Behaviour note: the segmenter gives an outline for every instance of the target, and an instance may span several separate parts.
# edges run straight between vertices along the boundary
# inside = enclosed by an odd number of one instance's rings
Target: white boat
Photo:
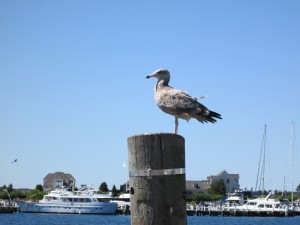
[[[43,199],[37,202],[25,201],[16,201],[19,207],[21,212],[32,213],[47,213],[70,214],[115,214],[117,207],[117,203],[109,202],[112,196],[105,194],[95,194],[96,190],[90,189],[86,189],[75,192],[70,191],[62,187],[51,192],[43,197]]]
[[[235,192],[231,193],[229,193],[225,203],[224,204],[224,208],[227,209],[234,208],[236,206],[240,206],[244,205],[247,201],[247,200],[244,196],[244,192],[241,190],[236,190]]]
[[[270,198],[271,194],[270,192],[265,198],[258,198],[250,200],[247,201],[247,203],[241,206],[236,206],[230,209],[232,210],[238,215],[261,216],[289,216],[293,215],[293,211],[289,209],[288,205],[285,204],[276,199],[274,199]]]
[[[294,212],[295,215],[300,215],[300,200],[299,199],[295,201],[294,200],[292,207],[291,208]]]
[[[130,212],[130,194],[128,193],[124,193],[126,194],[122,194],[118,197],[117,197],[110,201],[111,202],[117,203],[118,207],[117,206],[118,213],[127,214],[131,213]]]
[[[224,209],[236,215],[261,216],[288,216],[293,214],[291,209],[290,211],[288,205],[284,204],[278,200],[270,198],[271,194],[270,192],[265,198],[258,198],[249,200],[244,204],[226,208]],[[265,174],[265,160],[267,131],[267,127],[265,124],[264,130],[262,146],[260,155],[259,166],[257,176],[256,186],[255,191],[259,182],[259,188],[262,188],[262,194],[265,190],[264,184]]]

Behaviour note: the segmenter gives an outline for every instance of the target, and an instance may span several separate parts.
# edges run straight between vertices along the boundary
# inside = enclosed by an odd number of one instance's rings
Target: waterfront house
[[[233,192],[236,190],[240,189],[239,180],[239,174],[230,174],[226,171],[224,170],[222,171],[216,175],[211,175],[207,177],[207,180],[191,181],[186,181],[186,189],[187,199],[192,199],[192,196],[197,193],[207,193],[210,186],[214,181],[223,180],[226,188],[226,192],[229,193]]]
[[[62,186],[69,187],[73,189],[75,186],[76,181],[74,177],[70,174],[61,172],[57,172],[53,173],[49,173],[43,180],[43,190],[45,191],[49,191]]]

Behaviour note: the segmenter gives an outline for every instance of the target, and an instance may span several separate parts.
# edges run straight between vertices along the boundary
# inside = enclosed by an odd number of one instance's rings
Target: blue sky
[[[300,2],[295,0],[253,1],[183,1],[176,0],[156,1],[110,1],[80,0],[28,1],[0,0],[0,185],[13,183],[14,186],[33,188],[50,172],[61,171],[70,173],[77,179],[77,184],[92,184],[97,187],[105,180],[111,188],[113,184],[118,186],[128,179],[128,170],[121,165],[127,160],[127,138],[139,133],[173,132],[174,118],[160,111],[154,103],[153,90],[156,81],[144,77],[159,68],[167,68],[171,73],[171,86],[185,90],[191,95],[197,97],[204,95],[209,96],[201,102],[224,117],[216,124],[202,124],[192,119],[189,123],[180,120],[179,133],[186,139],[186,180],[202,180],[223,170],[233,173],[239,173],[241,187],[255,187],[256,177],[264,126],[268,125],[267,147],[269,177],[265,179],[267,189],[282,189],[284,177],[288,177],[291,122],[295,121],[296,135],[298,139],[300,108],[299,103],[300,63]],[[17,157],[18,164],[10,164]],[[295,183],[300,184],[299,175]]]

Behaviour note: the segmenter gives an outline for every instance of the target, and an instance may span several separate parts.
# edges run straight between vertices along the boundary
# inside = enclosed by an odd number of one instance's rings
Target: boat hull
[[[117,208],[117,204],[111,203],[100,203],[88,205],[66,204],[49,204],[33,202],[18,201],[17,203],[20,208],[20,211],[26,213],[45,213],[66,214],[113,214],[115,213]]]
[[[235,208],[228,208],[223,210],[223,214],[227,215],[240,216],[250,216],[269,217],[279,217],[294,216],[293,211],[286,209],[258,209],[260,208],[254,209]]]

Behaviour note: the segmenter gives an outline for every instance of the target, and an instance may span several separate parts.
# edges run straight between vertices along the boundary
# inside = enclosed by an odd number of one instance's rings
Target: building
[[[75,186],[76,181],[74,177],[70,174],[65,173],[61,172],[56,172],[54,173],[49,173],[43,180],[43,190],[45,191],[49,191],[61,186],[70,187],[73,189]]]
[[[226,171],[224,170],[219,173],[220,174],[208,176],[207,180],[193,181],[186,181],[186,194],[187,199],[192,199],[192,196],[197,193],[207,193],[210,186],[214,181],[223,180],[226,188],[226,192],[228,193],[233,192],[236,190],[240,189],[239,180],[239,174],[230,174]]]
[[[236,190],[240,189],[239,180],[239,174],[232,174],[226,173],[228,172],[224,170],[219,173],[219,174],[214,176],[212,175],[208,177],[208,181],[209,179],[210,183],[213,183],[215,181],[219,180],[223,180],[226,188],[226,193],[231,193],[235,191]]]

